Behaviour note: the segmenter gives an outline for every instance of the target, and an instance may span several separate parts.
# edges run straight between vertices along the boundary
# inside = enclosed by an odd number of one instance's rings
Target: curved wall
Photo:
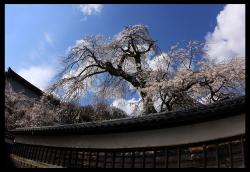
[[[184,144],[199,142],[229,137],[246,133],[245,132],[245,114],[235,116],[226,118],[218,120],[176,127],[170,128],[159,129],[139,131],[118,133],[87,135],[76,135],[54,136],[27,136],[17,135],[14,142],[28,144],[50,146],[65,147],[88,148],[106,148],[110,149],[121,148],[147,147],[164,146]]]

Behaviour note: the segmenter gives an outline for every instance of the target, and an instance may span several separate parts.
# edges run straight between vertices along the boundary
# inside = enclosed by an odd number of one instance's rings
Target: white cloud
[[[137,100],[134,99],[136,98],[133,98],[129,100],[122,99],[118,99],[114,100],[112,104],[110,105],[116,107],[124,111],[129,115],[139,115],[140,111],[142,111],[142,106],[141,99]]]
[[[74,45],[72,46],[68,46],[68,49],[67,47],[65,54],[66,52],[66,56],[69,52],[70,54],[71,49],[75,47],[81,47],[86,46],[90,46],[90,43],[87,41],[83,39],[78,39],[80,40],[76,40]]]
[[[54,46],[54,41],[51,33],[45,32],[43,33],[45,34],[43,34],[46,41],[50,46]]]
[[[166,53],[162,53],[162,54],[155,56],[153,59],[149,60],[151,59],[147,59],[147,63],[148,63],[150,68],[153,70],[155,70],[159,68],[163,68],[165,67],[165,63],[162,63],[168,55]]]
[[[160,69],[166,71],[167,71],[167,68],[168,64],[170,61],[168,54],[163,52],[164,53],[160,53],[162,54],[156,56],[152,59],[150,60],[151,59],[146,59],[146,61],[151,69],[154,71],[158,69]],[[170,65],[168,70],[172,71],[173,70],[171,66]]]
[[[217,25],[215,28],[213,33],[208,33],[205,38],[206,40],[206,46],[204,47],[208,48],[208,53],[210,57],[210,60],[214,60],[218,63],[229,58],[236,57],[245,57],[245,5],[243,4],[228,4],[230,5],[226,5],[224,9],[218,14],[217,19]]]
[[[79,5],[79,7],[81,11],[84,15],[88,15],[89,17],[89,15],[101,13],[103,6],[104,5],[98,4],[83,4]],[[86,17],[84,20],[86,21]]]
[[[53,77],[55,74],[55,72],[52,67],[46,66],[32,66],[28,68],[24,68],[18,71],[17,73],[25,79],[31,83],[35,86],[43,90],[47,87],[50,81]]]

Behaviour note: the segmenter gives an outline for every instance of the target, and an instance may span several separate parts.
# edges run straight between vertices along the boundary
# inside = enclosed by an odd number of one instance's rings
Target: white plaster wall
[[[171,145],[192,143],[210,140],[227,137],[233,136],[245,133],[245,114],[235,116],[222,119],[190,125],[187,125],[178,127],[161,129],[149,130],[132,132],[116,133],[96,135],[86,135],[44,136],[16,136],[15,142],[31,144],[53,146],[70,147],[93,148],[125,148],[136,147],[159,146],[166,146]]]

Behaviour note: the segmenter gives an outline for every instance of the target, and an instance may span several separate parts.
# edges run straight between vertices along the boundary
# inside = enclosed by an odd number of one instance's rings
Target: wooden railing
[[[70,148],[36,145],[17,143],[14,144],[11,157],[18,167],[49,167],[53,168],[57,167],[72,168],[245,168],[245,136],[241,135],[232,137],[203,142],[181,145],[177,145],[162,147],[125,148],[117,149]]]

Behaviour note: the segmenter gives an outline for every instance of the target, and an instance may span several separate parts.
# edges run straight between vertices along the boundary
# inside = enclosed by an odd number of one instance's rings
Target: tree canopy
[[[144,114],[153,113],[157,111],[169,111],[183,109],[191,107],[201,106],[207,103],[211,103],[242,94],[244,94],[245,84],[245,66],[244,57],[228,57],[228,60],[218,64],[211,60],[203,43],[198,41],[191,41],[184,43],[173,45],[170,50],[165,52],[161,51],[156,42],[150,35],[147,27],[140,24],[126,27],[119,33],[112,38],[107,38],[100,35],[85,37],[77,42],[75,46],[71,49],[67,57],[63,58],[63,69],[57,82],[51,86],[51,90],[56,93],[62,93],[65,100],[79,99],[85,95],[87,91],[94,87],[94,93],[107,97],[122,97],[128,89],[134,89],[140,95]]]

